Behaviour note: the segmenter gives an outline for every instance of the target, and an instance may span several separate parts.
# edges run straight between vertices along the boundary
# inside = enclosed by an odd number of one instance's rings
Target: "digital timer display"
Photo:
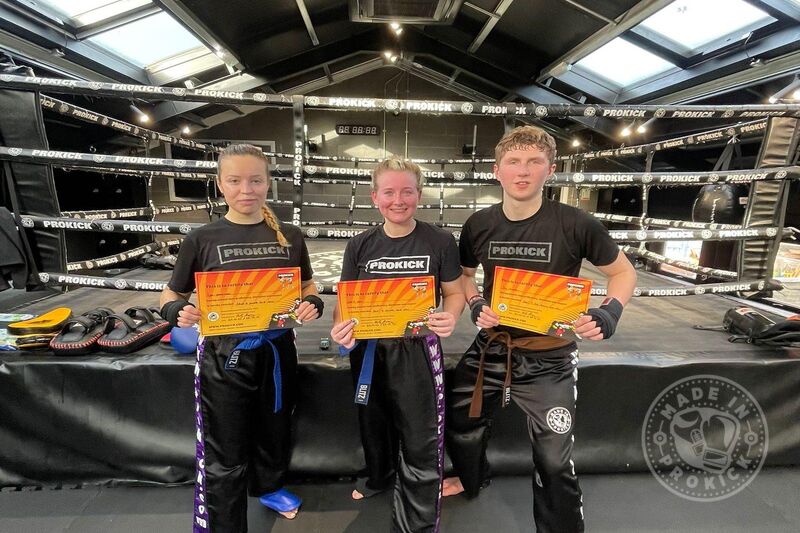
[[[374,125],[339,124],[336,124],[336,131],[337,135],[379,135],[379,127]]]

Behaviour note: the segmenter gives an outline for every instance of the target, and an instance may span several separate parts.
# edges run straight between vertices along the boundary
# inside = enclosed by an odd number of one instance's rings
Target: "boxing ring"
[[[559,169],[545,184],[547,195],[574,202],[581,191],[634,186],[641,191],[642,213],[638,216],[593,212],[594,217],[612,224],[611,235],[631,260],[675,266],[698,276],[698,285],[639,269],[639,284],[614,338],[598,343],[582,343],[575,437],[575,464],[580,474],[648,473],[644,423],[660,393],[671,385],[696,376],[713,376],[740,384],[763,409],[763,432],[754,437],[765,447],[759,468],[800,465],[800,435],[794,426],[800,415],[800,350],[727,342],[727,334],[693,329],[694,325],[717,326],[729,308],[744,304],[743,296],[781,290],[770,271],[780,240],[796,233],[783,225],[788,183],[800,177],[800,168],[791,164],[797,145],[798,105],[738,106],[653,106],[549,105],[305,97],[134,86],[0,75],[0,89],[273,106],[291,110],[294,118],[294,152],[266,152],[276,160],[271,172],[279,194],[269,200],[279,217],[301,227],[306,237],[318,288],[331,311],[345,240],[377,222],[368,195],[370,159],[308,154],[304,115],[316,109],[358,111],[375,109],[413,113],[490,115],[505,119],[577,116],[630,116],[680,119],[701,111],[706,118],[737,119],[768,117],[650,144],[558,157]],[[61,358],[46,352],[0,352],[0,405],[6,406],[0,425],[0,487],[70,487],[100,483],[191,484],[194,473],[193,358],[176,354],[170,347],[156,344],[126,356],[101,353]],[[141,138],[143,157],[62,151],[30,146],[1,146],[0,160],[12,165],[77,170],[147,181],[175,178],[206,183],[206,202],[158,205],[86,211],[28,210],[14,213],[20,228],[59,240],[83,232],[142,234],[149,242],[110,256],[45,261],[37,273],[40,284],[70,290],[26,306],[25,312],[38,313],[62,305],[77,311],[99,307],[154,306],[170,272],[136,268],[112,277],[104,268],[127,264],[144,254],[178,246],[182,236],[201,224],[157,217],[205,210],[213,218],[223,204],[216,197],[213,181],[219,147],[172,137],[114,119],[36,92],[39,106]],[[298,331],[300,395],[296,413],[296,437],[290,472],[297,481],[354,477],[363,467],[348,362],[320,345],[329,335],[330,315]],[[448,201],[447,190],[469,188],[499,190],[487,166],[494,161],[474,157],[459,159],[413,159],[427,169],[420,218],[449,229],[458,239],[461,219],[489,203]],[[647,212],[652,188],[744,184],[751,187],[742,225],[654,218]],[[752,135],[765,136],[756,169],[682,173],[652,171],[654,153],[672,148]],[[522,412],[512,407],[498,412],[488,453],[495,475],[531,474],[530,447]],[[646,247],[650,242],[687,241],[741,242],[736,271],[700,266],[671,259]],[[447,370],[451,370],[476,331],[463,314],[453,336],[443,340]],[[610,157],[645,157],[644,173],[592,172],[592,161]],[[197,151],[201,160],[155,157],[148,153],[154,140]],[[307,199],[317,187],[339,187],[350,202],[336,204]],[[591,265],[585,265],[580,276],[603,279]],[[606,291],[602,285],[593,288],[594,305]]]

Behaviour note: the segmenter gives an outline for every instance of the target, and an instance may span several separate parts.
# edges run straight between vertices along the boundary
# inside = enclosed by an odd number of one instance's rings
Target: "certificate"
[[[300,326],[294,312],[301,302],[301,275],[299,267],[271,269],[258,269],[206,272],[194,273],[198,297],[198,306],[201,313],[200,328],[202,335],[221,335],[252,332],[270,329],[290,328]]]
[[[491,308],[499,317],[500,324],[571,340],[580,340],[579,336],[575,334],[572,322],[587,310],[591,291],[592,281],[586,279],[556,275],[499,266],[495,268]]]
[[[432,333],[428,327],[428,315],[436,309],[436,290],[434,277],[429,276],[418,277],[392,278],[339,282],[337,287],[339,310],[343,321],[355,319],[354,338],[359,339],[389,338],[427,335]]]

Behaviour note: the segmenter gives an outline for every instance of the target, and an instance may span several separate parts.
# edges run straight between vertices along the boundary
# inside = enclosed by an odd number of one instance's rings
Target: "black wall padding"
[[[152,345],[144,353],[126,357],[98,355],[67,358],[39,355],[0,354],[0,486],[67,486],[82,483],[133,482],[165,484],[190,483],[194,476],[193,357],[178,356]],[[754,347],[752,356],[725,357],[721,352],[712,352],[708,358],[683,356],[670,352],[628,356],[617,354],[607,360],[590,356],[581,361],[575,439],[575,465],[580,473],[638,472],[647,470],[642,450],[642,427],[649,407],[662,390],[682,378],[706,374],[732,379],[749,391],[764,410],[770,432],[766,465],[800,465],[800,432],[795,428],[800,417],[800,359],[766,357]],[[296,413],[295,445],[291,463],[291,475],[298,478],[353,476],[363,467],[351,376],[347,360],[334,356],[302,356],[299,368],[300,393]],[[533,470],[525,417],[513,403],[505,410],[498,407],[488,453],[495,475],[528,474]],[[448,355],[446,383],[458,358]]]
[[[789,181],[758,181],[752,183],[743,222],[744,227],[755,227],[772,226],[783,227],[788,197]],[[791,163],[797,151],[800,140],[800,120],[795,118],[774,117],[769,119],[763,142],[757,159],[756,168],[765,168],[785,166]],[[746,240],[741,243],[738,266],[739,279],[762,279],[772,277],[772,269],[778,249],[779,240]]]
[[[35,149],[47,149],[48,145],[38,93],[12,90],[0,90],[0,145],[11,147],[27,147]],[[11,162],[10,166],[20,211],[25,214],[45,216],[60,216],[60,211],[51,166]],[[27,229],[29,240],[38,270],[43,271],[66,268],[66,256],[62,231],[38,229]],[[0,72],[15,73],[19,67],[2,61],[0,56]]]

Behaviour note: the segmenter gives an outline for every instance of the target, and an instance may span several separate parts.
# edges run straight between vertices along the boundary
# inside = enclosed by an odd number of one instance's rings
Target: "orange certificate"
[[[428,314],[436,308],[436,290],[434,277],[430,276],[393,278],[339,282],[337,287],[339,308],[342,320],[355,319],[354,337],[358,339],[387,338],[428,335],[432,333],[427,326]]]
[[[238,270],[230,271],[200,272],[195,274],[199,308],[201,312],[200,330],[203,335],[220,335],[261,331],[265,329],[275,329],[296,327],[301,325],[296,319],[294,312],[301,301],[301,274],[299,266],[288,268]]]
[[[572,322],[587,310],[591,291],[592,281],[586,279],[556,275],[499,266],[495,268],[491,307],[500,318],[500,324],[549,335],[574,340],[581,339],[574,332]]]

